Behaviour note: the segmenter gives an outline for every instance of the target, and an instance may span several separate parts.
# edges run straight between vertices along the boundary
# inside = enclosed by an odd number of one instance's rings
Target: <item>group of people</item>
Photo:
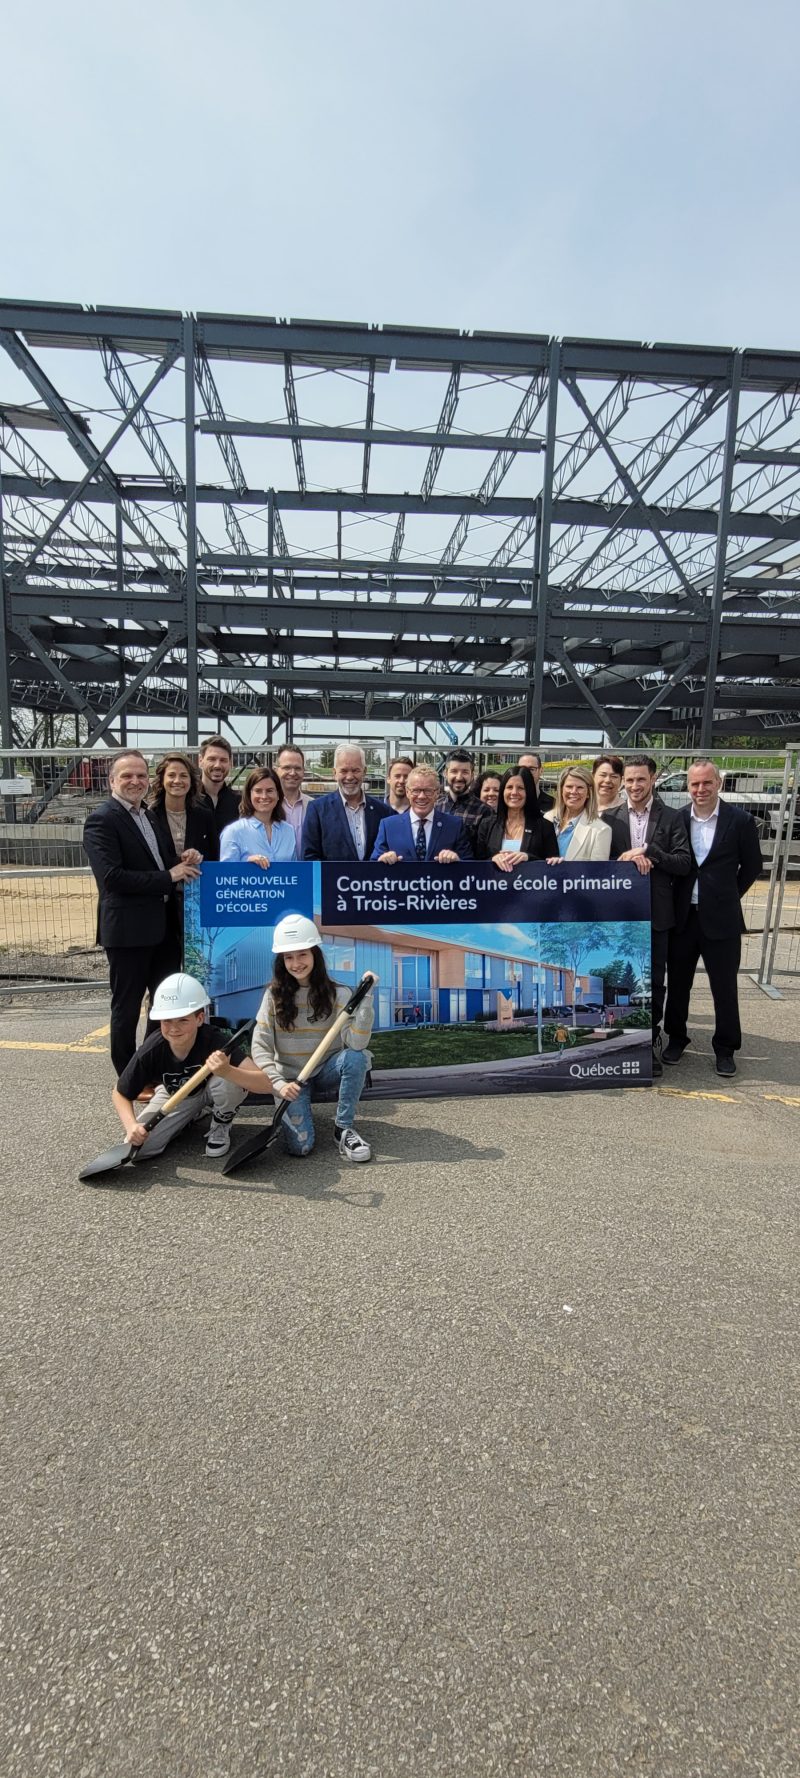
[[[556,867],[567,861],[621,860],[649,876],[651,885],[653,1070],[678,1063],[690,1040],[686,1023],[697,962],[705,963],[715,1010],[713,1046],[718,1074],[733,1075],[741,1042],[737,980],[744,926],[740,901],[763,868],[753,817],[720,798],[721,774],[710,759],[695,760],[687,773],[689,804],[678,811],[663,803],[656,790],[656,762],[644,753],[623,759],[612,753],[561,770],[552,797],[541,787],[542,757],[529,751],[504,772],[486,771],[477,778],[467,749],[452,750],[440,779],[431,766],[400,757],[389,767],[385,798],[367,793],[365,750],[347,741],[334,750],[334,791],[314,798],[304,793],[305,760],[301,748],[287,744],[270,764],[250,769],[240,793],[229,784],[233,753],[219,734],[202,744],[197,765],[183,753],[169,753],[158,763],[151,791],[147,761],[134,749],[112,761],[108,799],[87,817],[83,841],[99,890],[97,939],[108,955],[111,991],[110,1047],[124,1122],[137,1123],[132,1111],[124,1113],[142,1000],[149,994],[152,1036],[157,1037],[157,991],[168,979],[181,977],[183,889],[207,860],[247,861],[267,870],[275,862],[305,860],[451,863],[484,859],[505,873],[537,859]],[[325,970],[317,928],[310,927],[296,974],[288,953],[266,994],[262,1030],[321,1034],[323,1015],[333,1020],[338,1000]],[[339,1106],[337,1129],[350,1159],[365,1158],[352,1138],[352,1080]],[[221,1054],[215,1070],[231,1091],[257,1090]],[[259,1075],[279,1099],[295,1077],[278,1062]],[[208,1001],[196,982],[200,1003],[181,1011],[183,1042]],[[209,1152],[220,1152],[232,1110],[229,1096],[213,1115],[223,1117]],[[292,1116],[301,1153],[311,1125],[305,1102]],[[311,996],[298,999],[286,991],[285,970]],[[359,1030],[372,1018],[369,994]],[[185,1055],[195,1067],[196,1036]]]

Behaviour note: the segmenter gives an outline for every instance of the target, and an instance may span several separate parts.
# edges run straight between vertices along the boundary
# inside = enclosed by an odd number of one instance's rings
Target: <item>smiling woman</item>
[[[296,860],[297,853],[294,829],[285,817],[281,779],[273,767],[261,766],[251,771],[246,779],[241,801],[241,818],[223,829],[220,846],[220,860],[256,863],[267,870],[273,861],[290,862]]]

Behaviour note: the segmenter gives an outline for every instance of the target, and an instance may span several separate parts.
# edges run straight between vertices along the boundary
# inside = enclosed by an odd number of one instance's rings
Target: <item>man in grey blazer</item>
[[[661,1025],[664,1007],[667,957],[669,934],[675,923],[674,879],[688,876],[692,861],[686,826],[679,813],[663,803],[655,792],[656,762],[648,755],[631,756],[626,762],[623,781],[628,805],[604,812],[603,817],[612,830],[611,857],[624,862],[634,862],[641,873],[650,876],[651,896],[651,982],[654,1077],[663,1074],[661,1058]]]

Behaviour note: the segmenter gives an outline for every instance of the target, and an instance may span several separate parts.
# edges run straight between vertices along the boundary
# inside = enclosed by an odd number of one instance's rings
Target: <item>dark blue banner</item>
[[[648,877],[640,874],[634,865],[608,862],[596,863],[527,864],[510,873],[503,873],[489,862],[482,864],[402,864],[392,867],[378,863],[328,865],[322,873],[322,919],[325,924],[375,925],[386,921],[428,925],[460,923],[535,922],[606,920],[649,920],[650,890]]]
[[[313,866],[305,864],[275,864],[268,871],[257,865],[234,863],[205,863],[200,882],[200,925],[207,927],[274,925],[287,913],[301,913],[313,919]]]

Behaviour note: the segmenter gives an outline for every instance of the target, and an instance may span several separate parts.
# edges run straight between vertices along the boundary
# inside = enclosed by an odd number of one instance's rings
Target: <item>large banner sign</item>
[[[296,863],[263,868],[250,864],[204,864],[200,881],[185,887],[185,967],[204,982],[216,1013],[234,1021],[254,1017],[272,972],[272,928],[285,913],[300,912],[316,920],[322,934],[328,972],[338,981],[353,987],[367,968],[376,974],[371,1097],[417,1097],[643,1085],[651,1080],[649,880],[629,864],[570,864],[526,864],[508,875],[487,864]]]

